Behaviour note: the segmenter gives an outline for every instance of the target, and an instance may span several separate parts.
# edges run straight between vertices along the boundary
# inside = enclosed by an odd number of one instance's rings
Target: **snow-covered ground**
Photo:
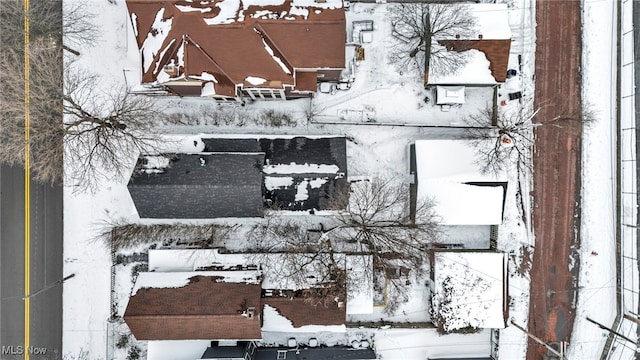
[[[177,146],[192,143],[198,133],[218,133],[347,135],[349,139],[347,150],[350,176],[377,176],[406,178],[409,173],[409,145],[420,139],[457,139],[464,133],[457,129],[434,129],[416,126],[381,126],[374,123],[340,122],[340,114],[362,116],[372,108],[377,123],[425,125],[455,125],[462,115],[458,110],[482,108],[490,98],[478,100],[470,93],[468,103],[447,113],[425,101],[420,77],[408,71],[399,76],[384,58],[383,31],[389,24],[383,5],[352,4],[353,16],[372,18],[375,24],[372,42],[365,48],[366,58],[355,71],[355,82],[350,89],[331,94],[318,94],[316,105],[320,113],[338,124],[307,123],[304,115],[308,100],[285,102],[257,102],[242,109],[225,106],[221,107],[202,99],[158,99],[182,111],[220,108],[230,112],[259,111],[266,108],[273,108],[290,113],[296,123],[276,128],[252,123],[217,125],[201,119],[188,126],[173,125],[164,130],[177,135],[170,138],[180,140]],[[75,273],[76,277],[64,284],[63,350],[71,359],[86,351],[90,359],[126,358],[126,352],[114,349],[115,335],[127,330],[125,326],[119,323],[107,326],[112,313],[122,314],[133,285],[132,274],[135,263],[118,266],[114,296],[117,307],[110,309],[111,287],[110,283],[111,257],[110,249],[96,237],[108,220],[115,219],[132,222],[149,222],[139,219],[126,187],[127,179],[113,179],[103,180],[95,194],[74,192],[73,186],[65,187],[65,273]],[[378,329],[348,329],[346,334],[332,334],[327,342],[348,344],[353,339],[373,339],[378,353],[383,359],[424,359],[428,357],[488,357],[492,350],[490,330],[468,335],[438,335],[435,329],[399,329],[386,327]],[[80,50],[82,54],[76,65],[91,69],[103,78],[101,84],[106,90],[117,84],[136,85],[140,77],[139,55],[131,30],[125,1],[97,1],[92,4],[92,11],[100,15],[94,19],[102,29],[99,46]],[[526,195],[530,186],[528,177],[521,178],[514,170],[508,175],[509,185],[507,189],[504,220],[498,236],[498,248],[509,255],[511,272],[509,280],[510,317],[526,327],[529,285],[527,277],[516,273],[522,260],[521,250],[532,243],[528,215],[519,213],[518,193]],[[533,0],[521,0],[516,7],[511,0],[509,18],[513,36],[511,64],[522,72],[521,85],[525,106],[529,106],[533,92],[534,23]],[[391,315],[384,315],[379,308],[374,309],[375,316],[388,316],[388,321],[428,321],[427,300],[429,295],[423,282],[416,281],[412,300]],[[513,326],[500,331],[500,359],[523,359],[526,348],[526,336]],[[265,343],[282,343],[287,337],[278,332],[264,332]],[[130,154],[131,168],[138,154]],[[529,208],[528,199],[524,196],[524,209]],[[522,55],[522,67],[517,64],[518,55]],[[518,106],[516,101],[508,106]]]
[[[593,110],[597,121],[585,130],[583,140],[581,251],[581,258],[578,305],[574,330],[569,349],[569,359],[599,359],[609,332],[587,321],[587,317],[607,326],[612,326],[616,311],[616,237],[615,199],[617,192],[633,192],[632,203],[622,204],[624,208],[622,223],[635,224],[635,162],[624,161],[634,159],[635,142],[634,138],[635,130],[623,131],[623,189],[616,188],[615,181],[616,162],[615,158],[616,134],[616,50],[617,2],[597,2],[584,0],[583,5],[583,102]],[[620,359],[632,358],[636,350],[625,346],[623,341],[617,345],[618,350],[611,358]],[[634,128],[632,111],[622,111],[622,129]],[[628,261],[629,271],[637,270],[637,264]],[[630,86],[622,90],[626,94],[633,93]],[[624,333],[633,337],[628,327]],[[634,81],[628,74],[625,81]],[[635,233],[635,228],[628,232],[624,233]],[[633,242],[633,238],[625,240]]]

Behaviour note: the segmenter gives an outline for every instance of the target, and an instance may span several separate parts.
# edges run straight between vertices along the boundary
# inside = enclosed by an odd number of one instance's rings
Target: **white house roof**
[[[199,359],[206,350],[211,344],[211,340],[171,340],[167,341],[147,341],[147,359],[159,360],[194,359]]]
[[[464,84],[483,85],[496,84],[497,82],[490,70],[490,63],[487,59],[484,53],[478,50],[472,49],[463,53],[467,56],[467,61],[465,65],[461,67],[458,71],[452,74],[448,74],[444,75],[436,73],[430,74],[430,83],[435,84]]]
[[[468,5],[472,13],[475,17],[478,31],[477,35],[482,35],[482,39],[490,39],[494,40],[509,39],[511,38],[511,29],[509,23],[509,13],[507,4],[502,3],[500,4],[472,4]],[[477,36],[464,39],[478,39],[478,36]]]
[[[418,188],[418,199],[435,199],[435,212],[440,218],[440,223],[444,225],[493,225],[502,223],[504,192],[504,187],[496,184],[506,182],[502,177],[486,174],[481,174],[479,166],[475,162],[476,155],[474,149],[462,140],[418,140],[415,144],[416,167]],[[472,185],[468,183],[486,183],[491,186]]]
[[[133,290],[131,296],[135,295],[138,290],[145,288],[179,288],[187,286],[192,278],[197,276],[220,277],[220,282],[260,284],[259,273],[256,271],[201,271],[195,272],[191,272],[172,272],[168,273],[150,272],[143,272],[139,273]]]
[[[506,285],[505,281],[507,261],[504,253],[484,252],[439,251],[434,252],[432,305],[436,314],[441,314],[440,321],[446,332],[471,326],[475,328],[505,328],[504,305],[506,295]]]

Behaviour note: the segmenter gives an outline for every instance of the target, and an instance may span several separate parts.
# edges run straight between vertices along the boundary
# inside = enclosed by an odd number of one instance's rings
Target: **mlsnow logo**
[[[29,346],[27,349],[23,346],[14,346],[12,345],[6,346],[2,345],[2,355],[23,355],[28,352],[31,355],[45,355],[48,349],[41,347],[37,347]]]

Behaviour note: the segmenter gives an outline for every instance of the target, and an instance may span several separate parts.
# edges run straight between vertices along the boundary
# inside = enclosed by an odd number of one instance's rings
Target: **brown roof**
[[[297,71],[295,76],[296,86],[296,90],[301,91],[316,91],[317,87],[317,71]]]
[[[222,339],[245,340],[261,339],[261,306],[260,302],[261,288],[259,284],[220,282],[221,277],[211,276],[193,276],[187,286],[176,288],[141,288],[129,300],[124,318],[137,340],[171,340],[202,339],[209,340]],[[255,313],[252,319],[242,314],[250,307],[255,307]]]
[[[292,321],[294,327],[299,327],[307,325],[341,325],[345,324],[346,308],[346,303],[339,307],[337,303],[330,301],[323,303],[315,304],[303,297],[263,297],[263,303],[277,309],[281,315]]]
[[[164,65],[173,63],[180,65],[178,77],[183,74],[192,79],[201,76],[203,72],[214,75],[216,94],[229,94],[229,85],[242,84],[247,87],[265,87],[283,84],[294,86],[294,73],[291,67],[307,69],[324,68],[344,68],[346,28],[343,8],[323,9],[310,6],[306,17],[289,13],[292,7],[291,0],[285,0],[283,5],[240,8],[236,10],[235,17],[226,23],[207,25],[207,21],[219,15],[220,9],[217,5],[225,0],[209,0],[189,3],[177,0],[158,1],[154,0],[126,0],[137,34],[137,42],[143,57],[143,83],[156,82]],[[161,9],[165,27],[171,21],[167,35],[158,31],[158,23],[154,28],[154,22]],[[161,46],[153,46],[151,41],[145,44],[145,38],[155,36],[166,36]],[[270,18],[255,12],[267,10],[279,15],[284,12],[288,15],[278,18]],[[254,85],[244,80],[250,76],[265,79],[265,84]],[[267,45],[289,70],[284,70],[267,51]],[[180,7],[186,5],[195,8],[202,7],[203,11],[181,11]],[[145,58],[153,55],[153,60]]]
[[[506,79],[506,74],[508,69],[508,65],[511,41],[510,39],[493,40],[487,39],[480,40],[440,40],[439,42],[449,50],[458,51],[466,51],[471,49],[475,49],[483,52],[490,63],[490,68],[492,75],[497,82],[504,82]]]

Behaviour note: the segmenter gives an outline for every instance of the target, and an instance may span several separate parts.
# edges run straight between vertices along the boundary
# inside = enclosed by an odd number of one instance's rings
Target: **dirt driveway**
[[[529,321],[529,332],[548,342],[569,341],[575,314],[574,276],[578,270],[576,266],[570,271],[572,251],[579,239],[581,124],[577,122],[566,122],[559,126],[547,124],[537,127],[535,133],[536,141],[533,160],[534,173],[533,198],[533,223],[535,235],[535,248],[531,273],[531,297]],[[542,124],[550,121],[560,114],[576,114],[580,112],[581,100],[580,83],[581,47],[581,10],[579,0],[536,0],[536,28],[535,97],[536,107],[542,108],[533,121]],[[527,355],[527,360],[540,360],[547,348],[529,340]]]

